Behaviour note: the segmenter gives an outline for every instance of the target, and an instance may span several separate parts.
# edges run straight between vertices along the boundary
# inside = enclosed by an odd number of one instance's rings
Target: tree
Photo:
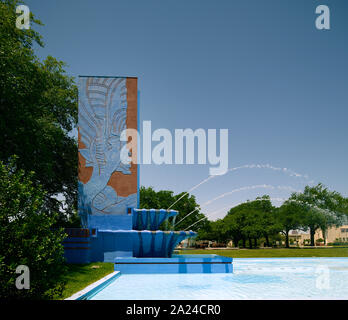
[[[69,134],[76,124],[77,118],[77,89],[72,78],[67,76],[64,70],[64,63],[48,56],[42,63],[35,54],[33,47],[34,43],[43,46],[41,36],[32,27],[28,30],[21,30],[16,28],[16,7],[20,2],[16,0],[5,0],[0,3],[0,14],[1,18],[0,29],[0,133],[0,160],[6,163],[12,155],[18,155],[17,166],[28,172],[33,171],[32,181],[34,185],[41,185],[45,191],[44,204],[47,213],[61,212],[59,219],[61,224],[67,221],[69,216],[76,214],[77,198],[77,142]],[[42,24],[31,13],[31,24]],[[62,210],[63,202],[56,199],[58,195],[64,196],[65,200],[64,210]]]
[[[257,198],[253,201],[248,201],[238,205],[230,209],[226,217],[224,218],[228,226],[235,245],[241,240],[243,241],[243,247],[245,247],[246,240],[248,240],[250,249],[253,245],[252,240],[254,241],[254,246],[257,246],[257,240],[262,237],[265,237],[267,246],[269,246],[269,236],[278,233],[280,229],[276,222],[274,214],[275,210],[270,200],[269,196],[265,195]]]
[[[261,233],[264,238],[265,236],[266,244],[269,248],[270,244],[269,237],[276,234],[280,232],[281,228],[276,218],[276,208],[273,206],[269,195],[263,195],[265,196],[255,198],[257,199],[252,202],[253,207],[260,212],[260,217]]]
[[[226,229],[226,224],[224,220],[223,219],[219,219],[211,223],[211,234],[214,236],[210,239],[212,240],[216,240],[219,243],[225,243],[229,240],[229,236]]]
[[[151,208],[165,208],[166,203],[165,205],[164,203],[164,207],[161,205],[159,200],[157,196],[157,192],[151,187],[145,188],[147,187],[141,186],[140,189],[140,208],[148,209]]]
[[[200,240],[207,240],[216,241],[219,243],[225,243],[225,244],[231,239],[230,226],[226,223],[225,219],[219,219],[215,221],[211,221],[207,220],[206,221],[205,225],[201,227],[198,231],[198,237],[196,237]]]
[[[198,240],[215,240],[213,233],[213,227],[214,221],[209,221],[208,219],[204,219],[204,224],[197,229],[196,230],[198,234],[196,238]]]
[[[291,230],[300,228],[303,214],[303,209],[301,205],[295,202],[290,201],[286,201],[277,211],[276,216],[277,221],[278,221],[282,231],[281,231],[284,235],[285,236],[285,240],[286,248],[289,248],[289,231]]]
[[[242,227],[242,232],[244,235],[246,239],[247,237],[249,244],[249,248],[252,249],[253,247],[252,240],[254,240],[254,246],[256,249],[257,245],[257,239],[261,238],[262,233],[261,216],[261,212],[257,210],[254,208],[249,208],[246,213],[245,216],[245,224],[243,228]]]
[[[315,233],[319,228],[323,231],[323,235],[325,235],[325,231],[332,226],[338,226],[341,224],[347,210],[346,201],[338,192],[329,190],[322,184],[320,183],[314,187],[306,186],[303,193],[293,193],[289,200],[296,203],[302,207],[302,225],[304,229],[309,229],[310,232],[311,246],[315,246],[314,237]]]
[[[226,215],[223,220],[224,221],[225,231],[229,239],[233,240],[233,245],[238,248],[239,241],[243,239],[244,237],[242,223],[239,219],[243,220],[244,217],[243,214],[237,215],[238,214],[232,215]]]
[[[171,207],[171,209],[179,211],[179,213],[176,217],[173,222],[175,225],[173,230],[184,230],[190,227],[193,231],[197,230],[203,226],[207,224],[207,220],[204,215],[200,211],[199,205],[197,204],[194,196],[183,192],[179,194],[174,195],[173,191],[163,190],[157,192],[151,187],[146,188],[143,185],[140,189],[140,208],[144,208],[165,209]],[[193,225],[192,228],[189,226]]]
[[[45,195],[41,187],[32,182],[33,173],[26,174],[24,170],[18,169],[14,159],[10,159],[8,166],[0,162],[0,282],[0,298],[14,298],[18,299],[27,298],[50,298],[58,296],[62,293],[64,282],[62,278],[65,270],[64,263],[62,242],[65,235],[62,229],[53,229],[52,227],[55,222],[55,216],[47,213],[43,205]],[[30,277],[30,288],[20,290],[16,288],[15,283],[16,279],[19,275],[14,272],[19,265],[25,265],[29,267]]]

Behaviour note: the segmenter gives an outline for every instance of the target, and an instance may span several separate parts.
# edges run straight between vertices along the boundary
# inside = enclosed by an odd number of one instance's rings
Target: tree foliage
[[[277,209],[276,217],[281,227],[281,231],[285,236],[285,244],[288,249],[289,246],[289,234],[290,230],[300,229],[303,224],[303,216],[304,212],[302,206],[295,202],[287,200],[280,208]]]
[[[345,213],[347,212],[346,200],[342,195],[335,191],[331,191],[320,183],[314,187],[306,186],[303,193],[293,193],[290,198],[289,201],[297,204],[297,210],[302,213],[301,222],[303,229],[310,229],[311,245],[314,246],[314,237],[316,230],[321,229],[325,235],[327,229],[332,226],[339,226],[345,217]]]
[[[249,246],[252,247],[252,238],[255,246],[257,242],[257,239],[264,238],[267,246],[270,246],[269,237],[279,232],[280,230],[279,226],[275,218],[275,209],[272,204],[269,196],[265,195],[257,198],[253,201],[248,201],[233,208],[229,211],[226,217],[227,222],[232,225],[232,238],[236,246],[241,239],[244,246],[247,239],[249,242]]]
[[[210,240],[216,240],[225,243],[232,239],[235,246],[237,246],[241,240],[244,247],[248,241],[250,247],[255,246],[258,239],[263,238],[265,239],[266,245],[270,245],[269,241],[269,237],[280,232],[280,227],[275,216],[275,209],[272,204],[269,197],[270,196],[257,197],[254,201],[248,201],[231,208],[223,219],[210,222],[209,230],[200,231],[200,238]]]
[[[202,214],[194,196],[187,193],[180,201],[176,202],[179,198],[186,193],[183,192],[174,196],[174,192],[166,190],[156,191],[151,187],[147,187],[142,186],[140,189],[140,208],[144,208],[149,209],[153,208],[156,209],[167,209],[171,206],[171,209],[179,211],[179,213],[175,219],[176,226],[175,224],[174,230],[184,230],[189,227],[191,230],[195,231],[207,224],[207,220],[203,214]],[[194,226],[190,227],[193,223],[197,223]],[[197,221],[202,220],[199,222]]]
[[[31,14],[31,28],[27,30],[16,29],[16,6],[21,2],[13,0],[0,1],[0,70],[0,128],[1,132],[0,139],[0,160],[6,163],[12,155],[18,155],[17,166],[28,172],[33,171],[32,182],[36,185],[41,185],[45,191],[44,205],[49,213],[57,212],[61,209],[61,201],[56,200],[59,194],[63,195],[66,200],[64,211],[71,216],[76,210],[77,160],[77,144],[74,138],[68,134],[75,126],[77,119],[77,89],[72,78],[66,75],[64,68],[64,63],[50,56],[41,62],[34,52],[34,44],[43,45],[40,34],[32,28],[32,24],[42,24]],[[67,219],[63,214],[59,217],[62,223]]]
[[[18,169],[16,164],[12,158],[7,166],[0,161],[0,280],[0,298],[32,298],[36,299],[51,298],[62,293],[63,285],[62,276],[64,272],[64,263],[62,241],[65,236],[62,229],[52,229],[55,222],[55,216],[47,213],[43,206],[45,194],[40,186],[32,182],[33,173],[25,174],[24,170]],[[17,289],[15,285],[16,278],[20,276],[14,272],[19,265],[25,265],[29,267],[30,275],[30,289]]]
[[[247,242],[250,247],[255,246],[260,239],[264,239],[267,246],[271,245],[270,241],[270,237],[274,239],[279,238],[279,233],[284,234],[286,247],[289,247],[289,231],[299,229],[310,231],[311,243],[314,247],[314,235],[316,230],[321,229],[324,235],[326,230],[332,226],[338,226],[347,222],[348,204],[348,199],[337,192],[329,190],[320,183],[314,187],[306,186],[302,193],[293,193],[289,199],[283,203],[281,207],[277,208],[272,205],[269,196],[258,197],[253,201],[248,201],[238,205],[230,209],[225,217],[216,221],[209,221],[205,228],[200,230],[199,234],[201,239],[212,240],[216,240],[219,242],[225,242],[232,240],[236,247],[241,241],[244,248]]]

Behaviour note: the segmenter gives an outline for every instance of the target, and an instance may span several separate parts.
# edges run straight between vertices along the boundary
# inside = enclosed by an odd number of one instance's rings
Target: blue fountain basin
[[[175,217],[179,212],[175,210],[155,209],[138,209],[132,208],[132,230],[149,230],[154,231],[159,229],[160,225],[171,217]]]
[[[187,238],[196,236],[196,233],[192,231],[151,231],[146,230],[142,231],[132,231],[131,234],[133,241],[133,257],[159,257],[163,258],[172,256],[173,251],[178,244],[182,241]]]
[[[147,258],[125,257],[116,257],[114,264],[114,270],[119,271],[124,274],[134,274],[177,273],[232,273],[233,271],[232,258],[211,254],[205,255],[174,255],[170,258]]]
[[[191,231],[151,231],[121,230],[98,230],[97,237],[92,239],[93,257],[92,261],[97,261],[114,262],[114,259],[121,256],[126,257],[171,257],[174,249],[181,241],[187,238],[196,236],[196,233]]]

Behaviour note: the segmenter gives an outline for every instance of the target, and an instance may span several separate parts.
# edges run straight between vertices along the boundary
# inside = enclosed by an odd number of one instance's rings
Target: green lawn
[[[113,272],[114,264],[110,263],[95,262],[88,264],[67,264],[68,270],[67,275],[65,278],[67,282],[63,295],[60,299],[64,299],[69,297],[75,293],[81,290],[87,286],[100,279],[110,273]]]
[[[239,258],[262,258],[267,257],[271,258],[284,257],[348,257],[348,248],[288,248],[290,249],[282,248],[272,248],[270,249],[251,249],[211,250],[198,249],[196,250],[181,250],[179,254],[216,254],[230,257]]]

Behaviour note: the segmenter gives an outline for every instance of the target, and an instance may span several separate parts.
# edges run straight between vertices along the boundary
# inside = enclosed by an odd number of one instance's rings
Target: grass
[[[179,254],[216,254],[236,258],[270,258],[293,257],[348,257],[348,248],[287,248],[274,248],[270,249],[244,249],[206,250],[202,249],[186,250],[181,250]]]
[[[87,286],[100,279],[113,271],[114,265],[113,263],[93,262],[95,263],[83,264],[67,264],[68,271],[65,280],[67,281],[63,295],[60,299],[64,299],[69,297],[75,293],[81,290]]]

